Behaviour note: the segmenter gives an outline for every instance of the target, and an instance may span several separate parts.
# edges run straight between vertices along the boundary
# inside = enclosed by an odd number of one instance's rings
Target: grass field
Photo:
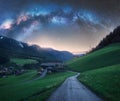
[[[108,100],[106,101],[120,101],[120,64],[116,65],[115,65],[108,67],[106,67],[94,70],[89,71],[82,73],[81,74],[78,79],[93,90],[98,94],[104,98]]]
[[[79,75],[78,79],[92,90],[102,97],[105,101],[120,101],[120,43],[116,44],[113,44],[99,50],[92,53],[88,54],[85,56],[81,57],[77,59],[74,59],[67,63],[68,67],[69,68],[76,71],[81,72],[80,77]]]
[[[113,44],[108,46],[104,48],[94,52],[86,55],[86,56],[81,57],[77,59],[74,59],[67,63],[68,67],[73,70],[80,72],[84,72],[85,71],[99,68],[112,65],[119,64],[120,62],[120,43],[116,44]]]
[[[19,76],[10,76],[7,78],[0,78],[0,101],[42,101],[46,100],[51,93],[68,77],[76,74],[72,72],[57,73],[55,74],[48,75],[45,77],[41,79],[35,80],[35,79],[37,76],[37,72],[33,70],[27,72],[26,73]]]
[[[38,63],[38,61],[31,59],[24,59],[20,58],[22,59],[18,58],[11,58],[10,61],[17,64],[17,65],[21,65],[22,66],[26,64]]]

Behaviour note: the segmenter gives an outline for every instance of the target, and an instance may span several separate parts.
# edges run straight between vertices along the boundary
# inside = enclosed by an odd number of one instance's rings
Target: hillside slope
[[[95,69],[107,66],[118,64],[120,63],[120,43],[115,43],[117,44],[112,44],[106,47],[92,53],[88,54],[85,56],[81,57],[77,59],[74,59],[67,63],[68,67],[73,70],[77,71],[82,72],[89,70]]]
[[[49,49],[42,48],[37,45],[29,45],[26,43],[22,42],[9,38],[2,36],[0,36],[0,56],[3,57],[7,57],[12,58],[10,57],[25,58],[29,58],[36,59],[43,62],[44,60],[44,62],[47,61],[67,61],[73,58],[73,54],[69,52],[65,51],[60,51],[48,48]]]
[[[89,87],[98,94],[105,99],[107,99],[104,101],[120,101],[120,77],[119,79],[120,75],[120,64],[116,65],[115,65],[101,68],[93,70],[88,71],[81,73],[81,74],[78,79],[83,83]]]
[[[97,46],[90,51],[92,52],[98,50],[105,47],[106,46],[107,46],[114,43],[120,43],[120,26],[119,26],[113,30],[114,31],[109,33],[111,34],[109,34],[101,40]]]

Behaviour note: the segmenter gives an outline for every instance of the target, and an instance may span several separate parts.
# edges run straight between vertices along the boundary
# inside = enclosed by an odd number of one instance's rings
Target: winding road
[[[61,86],[49,97],[47,101],[102,101],[102,100],[87,88],[81,83],[77,80],[77,76],[81,75],[78,73],[77,75],[67,78]]]

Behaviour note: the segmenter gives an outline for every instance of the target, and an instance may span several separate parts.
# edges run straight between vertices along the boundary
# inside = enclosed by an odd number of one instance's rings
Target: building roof
[[[49,62],[47,63],[42,63],[41,66],[51,66],[62,65],[62,63],[58,62]]]

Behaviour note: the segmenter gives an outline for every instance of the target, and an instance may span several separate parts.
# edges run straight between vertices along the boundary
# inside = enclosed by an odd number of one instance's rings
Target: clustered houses
[[[1,67],[0,70],[0,77],[7,77],[9,75],[19,75],[23,73],[25,71],[22,69],[16,69],[13,67],[8,67],[10,68],[6,67]]]
[[[60,62],[46,62],[48,63],[43,63],[42,62],[41,67],[38,71],[38,74],[41,74],[45,71],[43,70],[47,70],[47,73],[60,72],[61,72],[65,70],[64,68],[64,64]]]

